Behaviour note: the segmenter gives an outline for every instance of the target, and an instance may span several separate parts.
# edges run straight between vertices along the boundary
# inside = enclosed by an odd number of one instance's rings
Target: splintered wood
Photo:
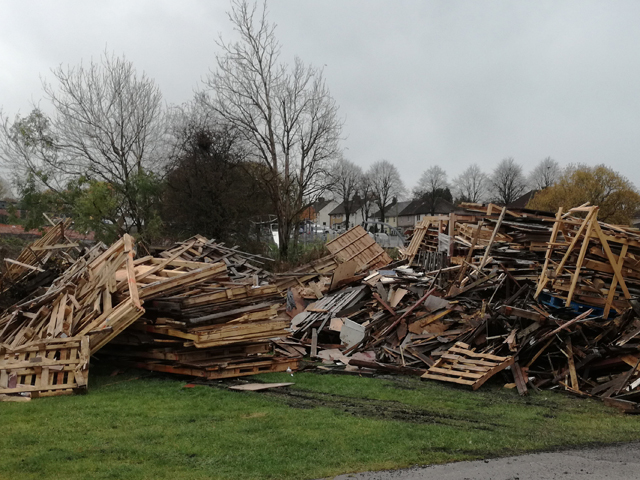
[[[323,368],[404,373],[478,388],[490,379],[516,388],[522,396],[532,389],[563,389],[574,394],[600,397],[626,411],[640,412],[640,407],[630,407],[640,400],[640,304],[635,300],[640,294],[640,234],[635,230],[597,221],[598,208],[586,205],[553,215],[525,209],[509,209],[495,205],[464,204],[465,212],[424,218],[416,227],[403,256],[405,264],[377,265],[362,276],[343,280],[341,288],[329,288],[321,275],[308,282],[290,282],[288,311],[292,317],[292,337],[324,362]],[[338,257],[354,239],[342,238],[331,250],[339,261],[358,258],[355,250]]]
[[[514,363],[514,357],[502,357],[488,354],[474,353],[466,343],[458,342],[441,356],[435,364],[429,367],[428,371],[421,378],[448,382],[470,386],[473,391],[477,389],[495,374]]]

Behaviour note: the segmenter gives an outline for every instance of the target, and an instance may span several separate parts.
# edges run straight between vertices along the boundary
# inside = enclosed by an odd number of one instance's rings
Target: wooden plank
[[[545,256],[545,261],[539,278],[537,287],[534,297],[536,299],[545,287],[548,281],[547,275],[547,271],[551,257],[560,227],[562,219],[562,215],[563,207],[559,207],[558,211],[556,214],[556,221],[553,226],[547,249]]]
[[[427,379],[438,380],[448,382],[456,383],[466,385],[473,386],[476,382],[472,380],[466,380],[458,378],[454,378],[447,376],[432,374],[427,372],[420,378]]]
[[[17,265],[31,270],[40,272],[44,272],[45,270],[41,268],[26,264],[10,258],[4,258],[5,262],[15,265]]]
[[[570,288],[566,300],[566,307],[570,306],[580,273],[590,241],[592,231],[594,227],[594,223],[597,224],[597,209],[593,215],[586,230],[583,241],[577,261],[575,265],[575,270],[572,275]]]
[[[500,228],[506,212],[506,207],[507,206],[503,207],[500,215],[492,233],[492,235],[486,248],[482,259],[479,265],[479,271],[484,267],[494,242],[497,234]]]
[[[567,337],[565,346],[567,351],[569,372],[570,372],[571,383],[571,387],[576,391],[580,391],[577,374],[575,366],[572,348],[571,338]]]
[[[286,386],[294,385],[296,383],[290,382],[283,383],[252,383],[241,385],[230,386],[229,389],[233,390],[242,391],[258,391],[275,388],[280,388]]]
[[[528,390],[526,385],[527,381],[523,374],[523,370],[517,362],[514,362],[511,366],[511,370],[513,374],[515,383],[517,388],[520,395],[523,396],[528,394]]]
[[[442,374],[450,375],[456,378],[463,377],[477,379],[484,377],[484,373],[479,373],[467,372],[463,370],[458,370],[454,368],[456,366],[451,366],[451,368],[441,368],[435,365],[429,368],[429,373]]]
[[[312,328],[312,339],[310,356],[311,358],[315,358],[317,357],[318,339],[318,332],[316,328]]]
[[[126,267],[127,273],[129,294],[133,304],[138,309],[142,309],[139,296],[134,267],[133,253],[134,255],[132,237],[126,233],[123,238],[124,240],[124,251],[126,254]]]
[[[594,215],[596,215],[597,209],[593,209],[593,207],[590,207],[591,209],[585,219],[580,226],[578,230],[572,240],[560,263],[557,266],[555,272],[555,278],[557,278],[562,270],[572,252],[584,231],[590,223]]]
[[[597,221],[594,226],[596,233],[600,240],[604,249],[608,259],[614,271],[614,274],[623,292],[626,299],[630,299],[631,296],[621,271],[621,267],[616,260],[610,248],[609,244],[602,231]]]

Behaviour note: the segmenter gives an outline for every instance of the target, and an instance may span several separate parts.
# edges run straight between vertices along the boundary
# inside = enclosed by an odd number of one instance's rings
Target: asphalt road
[[[381,472],[370,472],[337,476],[334,480],[535,480],[594,480],[605,479],[628,480],[640,480],[640,443],[620,445],[545,453],[541,453],[495,459],[455,463]]]

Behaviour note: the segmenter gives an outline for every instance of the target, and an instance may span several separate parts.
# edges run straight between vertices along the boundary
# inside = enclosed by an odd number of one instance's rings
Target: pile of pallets
[[[260,269],[249,265],[239,252],[215,246],[212,242],[194,238],[156,257],[148,256],[135,259],[134,240],[127,234],[107,249],[97,245],[76,261],[39,296],[14,305],[0,317],[0,395],[14,394],[49,395],[71,393],[87,386],[88,357],[110,344],[102,353],[146,369],[216,378],[296,368],[298,359],[290,356],[274,356],[270,338],[286,336],[290,320],[284,313],[284,299],[277,287],[260,280],[265,276]],[[216,263],[211,260],[212,253],[223,251],[225,256]],[[228,264],[234,265],[233,278],[229,275]]]

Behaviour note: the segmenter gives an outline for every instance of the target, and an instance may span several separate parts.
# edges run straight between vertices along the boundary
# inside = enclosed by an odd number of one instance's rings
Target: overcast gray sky
[[[409,188],[414,186],[422,170],[439,163],[452,178],[474,162],[489,172],[501,159],[512,155],[528,171],[540,160],[550,155],[564,165],[571,163],[607,164],[640,186],[640,22],[640,1],[482,1],[270,0],[267,4],[283,48],[283,60],[292,60],[294,55],[325,70],[326,80],[346,122],[344,127],[346,157],[365,167],[382,158],[395,162]],[[51,78],[49,69],[60,64],[76,64],[109,50],[125,56],[158,83],[168,104],[187,102],[215,60],[217,34],[230,38],[233,34],[225,14],[229,2],[197,0],[57,1],[0,0],[0,103],[6,115],[27,114],[42,96],[40,77]]]

